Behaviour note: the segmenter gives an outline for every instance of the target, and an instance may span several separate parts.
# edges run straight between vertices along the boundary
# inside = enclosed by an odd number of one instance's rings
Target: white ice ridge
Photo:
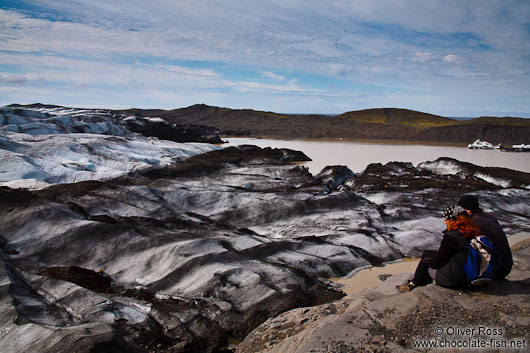
[[[480,179],[492,184],[505,188],[512,187],[512,182],[506,179],[498,178],[488,174],[487,170],[479,171],[470,170],[466,168],[459,162],[455,160],[439,160],[432,162],[424,162],[419,164],[417,168],[428,170],[436,174],[443,175],[455,175],[461,178],[472,177]]]
[[[486,141],[483,141],[479,139],[478,139],[473,142],[473,143],[468,145],[467,148],[470,149],[497,149],[501,148],[501,144],[496,146]]]
[[[443,175],[456,175],[463,172],[463,168],[456,161],[450,160],[439,160],[432,162],[424,162],[419,164],[417,168],[428,170],[436,174]]]
[[[489,183],[500,186],[504,188],[507,188],[511,186],[511,182],[508,180],[497,178],[495,178],[489,175],[482,173],[477,172],[472,175],[475,177],[481,179]]]
[[[196,143],[179,143],[149,138],[130,132],[120,122],[120,118],[107,111],[58,108],[29,109],[4,107],[0,109],[0,186],[37,189],[55,184],[114,178],[136,170],[151,167],[160,167],[202,153],[218,149],[215,145]]]
[[[198,143],[178,143],[164,140],[123,137],[93,134],[52,134],[35,136],[24,134],[5,132],[0,132],[0,186],[8,186],[14,188],[42,188],[54,184],[107,179],[117,177],[133,171],[149,167],[161,167],[192,156],[217,149],[214,145]]]
[[[32,109],[8,107],[0,107],[0,131],[5,131],[23,133],[33,135],[58,134],[79,133],[89,133],[122,136],[131,136],[132,132],[127,129],[120,116],[109,111],[95,110],[86,110],[62,108],[48,108]]]

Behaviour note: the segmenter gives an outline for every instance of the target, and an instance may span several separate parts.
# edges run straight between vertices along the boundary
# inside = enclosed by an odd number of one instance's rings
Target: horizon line
[[[266,110],[261,110],[253,108],[234,108],[221,106],[211,105],[203,103],[197,103],[187,106],[176,108],[167,109],[165,108],[139,108],[135,107],[121,108],[112,108],[100,107],[66,106],[57,104],[43,103],[37,102],[35,103],[22,104],[20,103],[12,103],[1,106],[4,107],[19,106],[24,107],[41,105],[42,106],[69,108],[78,109],[98,109],[114,111],[133,110],[158,110],[169,111],[188,108],[201,105],[216,108],[235,110],[250,110],[258,112],[264,112],[277,114],[294,116],[315,115],[328,116],[332,117],[351,112],[357,112],[369,110],[381,110],[386,109],[407,110],[412,112],[416,112],[433,115],[435,116],[457,120],[469,120],[487,117],[498,118],[509,118],[530,119],[530,117],[505,115],[505,116],[488,115],[472,116],[446,116],[408,108],[396,107],[376,107],[345,111],[341,113],[294,113],[278,112]]]

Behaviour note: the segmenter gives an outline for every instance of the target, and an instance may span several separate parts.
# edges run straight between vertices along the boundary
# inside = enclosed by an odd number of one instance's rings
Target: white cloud
[[[530,3],[516,0],[483,3],[475,2],[421,0],[399,1],[390,0],[345,2],[340,0],[318,1],[288,0],[233,2],[208,0],[202,1],[183,0],[179,1],[101,0],[40,0],[38,14],[14,10],[0,10],[0,62],[11,69],[0,70],[0,86],[23,86],[37,95],[45,84],[68,85],[81,89],[120,90],[133,99],[140,95],[132,89],[160,91],[165,89],[200,100],[201,96],[217,99],[229,97],[230,91],[261,94],[322,96],[324,100],[341,95],[371,99],[374,106],[391,106],[388,91],[400,91],[401,106],[418,102],[421,98],[447,94],[448,87],[462,94],[464,89],[482,93],[484,101],[505,101],[509,110],[530,111],[528,91],[530,50],[528,46],[529,34],[526,28],[530,15]],[[486,86],[506,86],[488,98]],[[291,100],[293,111],[306,109],[301,100]],[[173,94],[167,94],[169,104],[176,99]],[[244,74],[231,74],[242,66]]]
[[[192,69],[181,66],[171,65],[170,66],[164,67],[165,66],[160,66],[161,69],[166,70],[179,74],[194,76],[215,78],[220,76],[215,70],[211,69]]]
[[[261,74],[264,76],[270,78],[274,80],[281,81],[285,81],[286,77],[275,73],[270,71],[266,71]]]
[[[442,60],[445,62],[454,62],[459,58],[456,55],[452,54],[447,54],[449,55],[445,55]]]
[[[415,53],[411,53],[411,59],[412,61],[416,61],[421,63],[425,63],[433,60],[434,55],[432,53],[428,52],[413,52]]]
[[[230,81],[226,80],[222,82],[227,86],[225,87],[231,87],[237,91],[246,92],[259,92],[284,93],[301,93],[309,95],[310,94],[325,94],[327,91],[318,89],[298,86],[297,81],[290,80],[288,84],[279,85],[279,84],[274,85],[272,84],[266,84],[258,82],[246,81]]]

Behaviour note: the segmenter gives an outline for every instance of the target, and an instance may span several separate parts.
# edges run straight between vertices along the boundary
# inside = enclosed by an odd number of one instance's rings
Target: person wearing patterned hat
[[[419,286],[426,286],[434,281],[440,286],[452,288],[461,288],[466,286],[466,276],[464,270],[464,265],[467,259],[469,242],[472,237],[482,234],[480,228],[473,222],[464,208],[457,205],[452,205],[445,210],[442,215],[447,228],[444,232],[444,235],[438,251],[428,250],[424,251],[416,269],[413,279],[405,284],[395,287],[401,291],[410,291]]]
[[[499,253],[500,259],[500,266],[498,274],[496,278],[501,279],[507,276],[511,271],[513,264],[513,259],[510,247],[505,233],[496,217],[491,213],[485,212],[480,208],[478,199],[472,195],[466,195],[458,200],[458,205],[464,208],[471,218],[479,227],[493,244]]]

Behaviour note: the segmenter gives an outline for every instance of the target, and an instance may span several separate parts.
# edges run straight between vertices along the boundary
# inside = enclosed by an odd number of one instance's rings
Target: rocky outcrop
[[[468,351],[459,347],[474,348],[483,351],[499,352],[503,351],[526,352],[530,344],[528,340],[530,309],[529,295],[530,291],[530,241],[514,250],[515,266],[507,280],[496,281],[483,291],[465,291],[448,289],[431,284],[425,287],[419,287],[409,293],[400,293],[394,288],[410,278],[410,274],[396,275],[388,278],[378,287],[361,291],[334,302],[308,308],[298,308],[266,321],[247,336],[237,349],[236,353],[247,353],[364,352],[384,353],[389,352],[437,351],[441,347],[454,351]]]
[[[148,118],[133,116],[124,119],[129,130],[135,132],[139,133],[147,137],[156,137],[160,139],[178,142],[199,142],[219,144],[224,143],[219,136],[219,130],[208,126],[187,124],[170,124],[160,118]]]

